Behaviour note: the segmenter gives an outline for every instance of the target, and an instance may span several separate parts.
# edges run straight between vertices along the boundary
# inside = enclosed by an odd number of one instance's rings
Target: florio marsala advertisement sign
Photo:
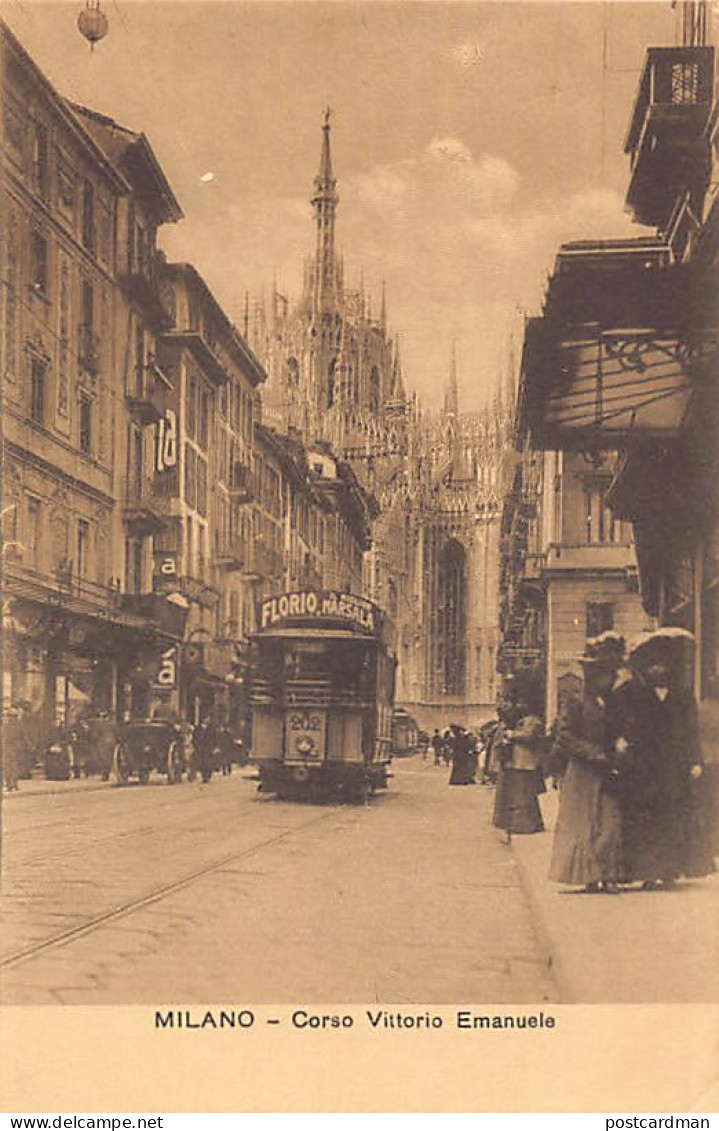
[[[263,600],[260,605],[260,626],[262,630],[278,627],[294,622],[310,622],[314,620],[339,620],[368,634],[376,634],[380,628],[380,612],[373,603],[365,598],[340,592],[306,590],[279,595]]]

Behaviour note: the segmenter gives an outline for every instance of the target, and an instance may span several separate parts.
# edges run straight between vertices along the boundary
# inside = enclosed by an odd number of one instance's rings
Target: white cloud
[[[345,253],[345,279],[350,287],[363,269],[367,286],[378,296],[382,279],[386,280],[390,323],[402,336],[402,351],[409,380],[429,403],[439,404],[448,371],[453,338],[460,342],[460,368],[466,408],[478,407],[493,388],[509,352],[509,335],[520,330],[519,307],[536,312],[559,244],[567,240],[627,234],[632,229],[617,193],[592,188],[560,198],[521,203],[519,174],[497,154],[474,154],[459,137],[436,137],[413,156],[396,163],[379,165],[339,183],[338,243]],[[191,255],[232,314],[241,310],[245,289],[253,294],[270,285],[275,269],[280,285],[295,296],[301,284],[303,261],[313,248],[309,191],[305,196],[279,199],[250,198],[219,213],[206,205],[191,227],[178,226],[169,253],[179,257],[185,238],[196,250]],[[203,264],[196,248],[206,247],[208,259]]]

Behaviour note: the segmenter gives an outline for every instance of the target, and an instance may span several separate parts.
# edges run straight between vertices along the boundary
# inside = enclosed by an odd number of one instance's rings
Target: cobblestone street
[[[289,804],[257,795],[249,773],[169,789],[158,781],[146,787],[67,790],[12,798],[7,805],[6,857],[4,866],[3,1001],[7,1003],[275,1002],[510,1003],[554,1001],[556,993],[535,935],[514,859],[490,826],[486,791],[446,788],[446,772],[414,758],[395,764],[395,781],[367,807]]]

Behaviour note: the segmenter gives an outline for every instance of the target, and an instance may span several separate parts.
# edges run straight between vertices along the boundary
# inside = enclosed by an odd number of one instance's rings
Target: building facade
[[[694,36],[702,22],[684,21],[694,38],[680,46],[648,50],[624,147],[631,161],[627,205],[647,231],[638,238],[567,245],[560,250],[542,316],[528,324],[520,411],[538,447],[569,452],[612,453],[618,470],[605,497],[615,520],[631,523],[636,547],[641,597],[645,612],[659,622],[689,629],[694,635],[692,678],[708,754],[715,758],[719,733],[717,710],[717,385],[717,243],[716,202],[717,116],[714,49]]]
[[[407,393],[397,337],[389,334],[385,292],[374,306],[362,283],[354,289],[346,286],[343,261],[337,249],[336,220],[339,198],[332,165],[329,115],[323,122],[319,169],[311,198],[315,235],[315,251],[305,264],[303,292],[295,304],[276,292],[269,305],[258,303],[246,317],[248,336],[269,373],[263,399],[264,420],[279,432],[298,434],[310,450],[318,449],[345,474],[347,466],[376,504],[362,578],[354,570],[353,585],[380,606],[397,629],[397,696],[418,718],[442,720],[448,710],[473,722],[494,703],[498,631],[498,551],[506,420],[501,405],[474,415],[459,412],[455,361],[447,385],[443,412],[434,415],[422,413],[416,396]]]

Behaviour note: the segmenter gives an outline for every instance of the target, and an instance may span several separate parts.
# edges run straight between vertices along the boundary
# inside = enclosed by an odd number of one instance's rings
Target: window
[[[77,574],[80,578],[87,576],[89,548],[90,524],[85,520],[80,519],[77,525],[76,560],[75,565]]]
[[[83,279],[82,286],[82,318],[84,326],[91,330],[94,328],[94,293],[92,284],[89,280]]]
[[[42,506],[39,500],[30,497],[27,503],[27,547],[29,563],[34,566],[39,566],[41,561],[42,535]]]
[[[30,284],[33,291],[43,296],[48,294],[48,243],[46,238],[38,231],[31,232],[30,249]]]
[[[135,339],[134,343],[135,355],[135,373],[136,391],[139,397],[142,397],[144,388],[145,354],[144,330],[141,322],[138,318],[135,322]]]
[[[614,607],[611,602],[599,601],[588,601],[586,605],[586,638],[596,637],[600,633],[614,629]]]
[[[605,488],[595,488],[587,487],[584,492],[584,528],[585,540],[587,544],[614,543],[619,540],[620,524],[615,520],[612,512],[605,502]]]
[[[92,453],[92,399],[86,394],[82,393],[80,396],[79,407],[79,445],[82,452],[88,455]]]
[[[47,130],[44,124],[37,122],[34,131],[33,173],[36,186],[40,195],[44,200],[48,200],[49,190],[48,138]]]
[[[46,363],[38,358],[33,358],[31,364],[31,392],[30,415],[32,420],[40,424],[44,423],[46,396]]]
[[[143,589],[143,544],[141,539],[127,539],[126,548],[126,589],[128,593],[142,593]]]
[[[197,438],[199,446],[204,449],[207,449],[208,443],[209,421],[209,395],[205,391],[199,393],[198,416],[198,433]]]
[[[197,404],[197,383],[195,377],[189,378],[186,411],[186,428],[187,434],[190,438],[194,439],[196,435]]]
[[[82,198],[82,241],[84,248],[90,252],[94,253],[96,240],[95,225],[95,213],[94,190],[92,183],[86,179],[83,183]]]

